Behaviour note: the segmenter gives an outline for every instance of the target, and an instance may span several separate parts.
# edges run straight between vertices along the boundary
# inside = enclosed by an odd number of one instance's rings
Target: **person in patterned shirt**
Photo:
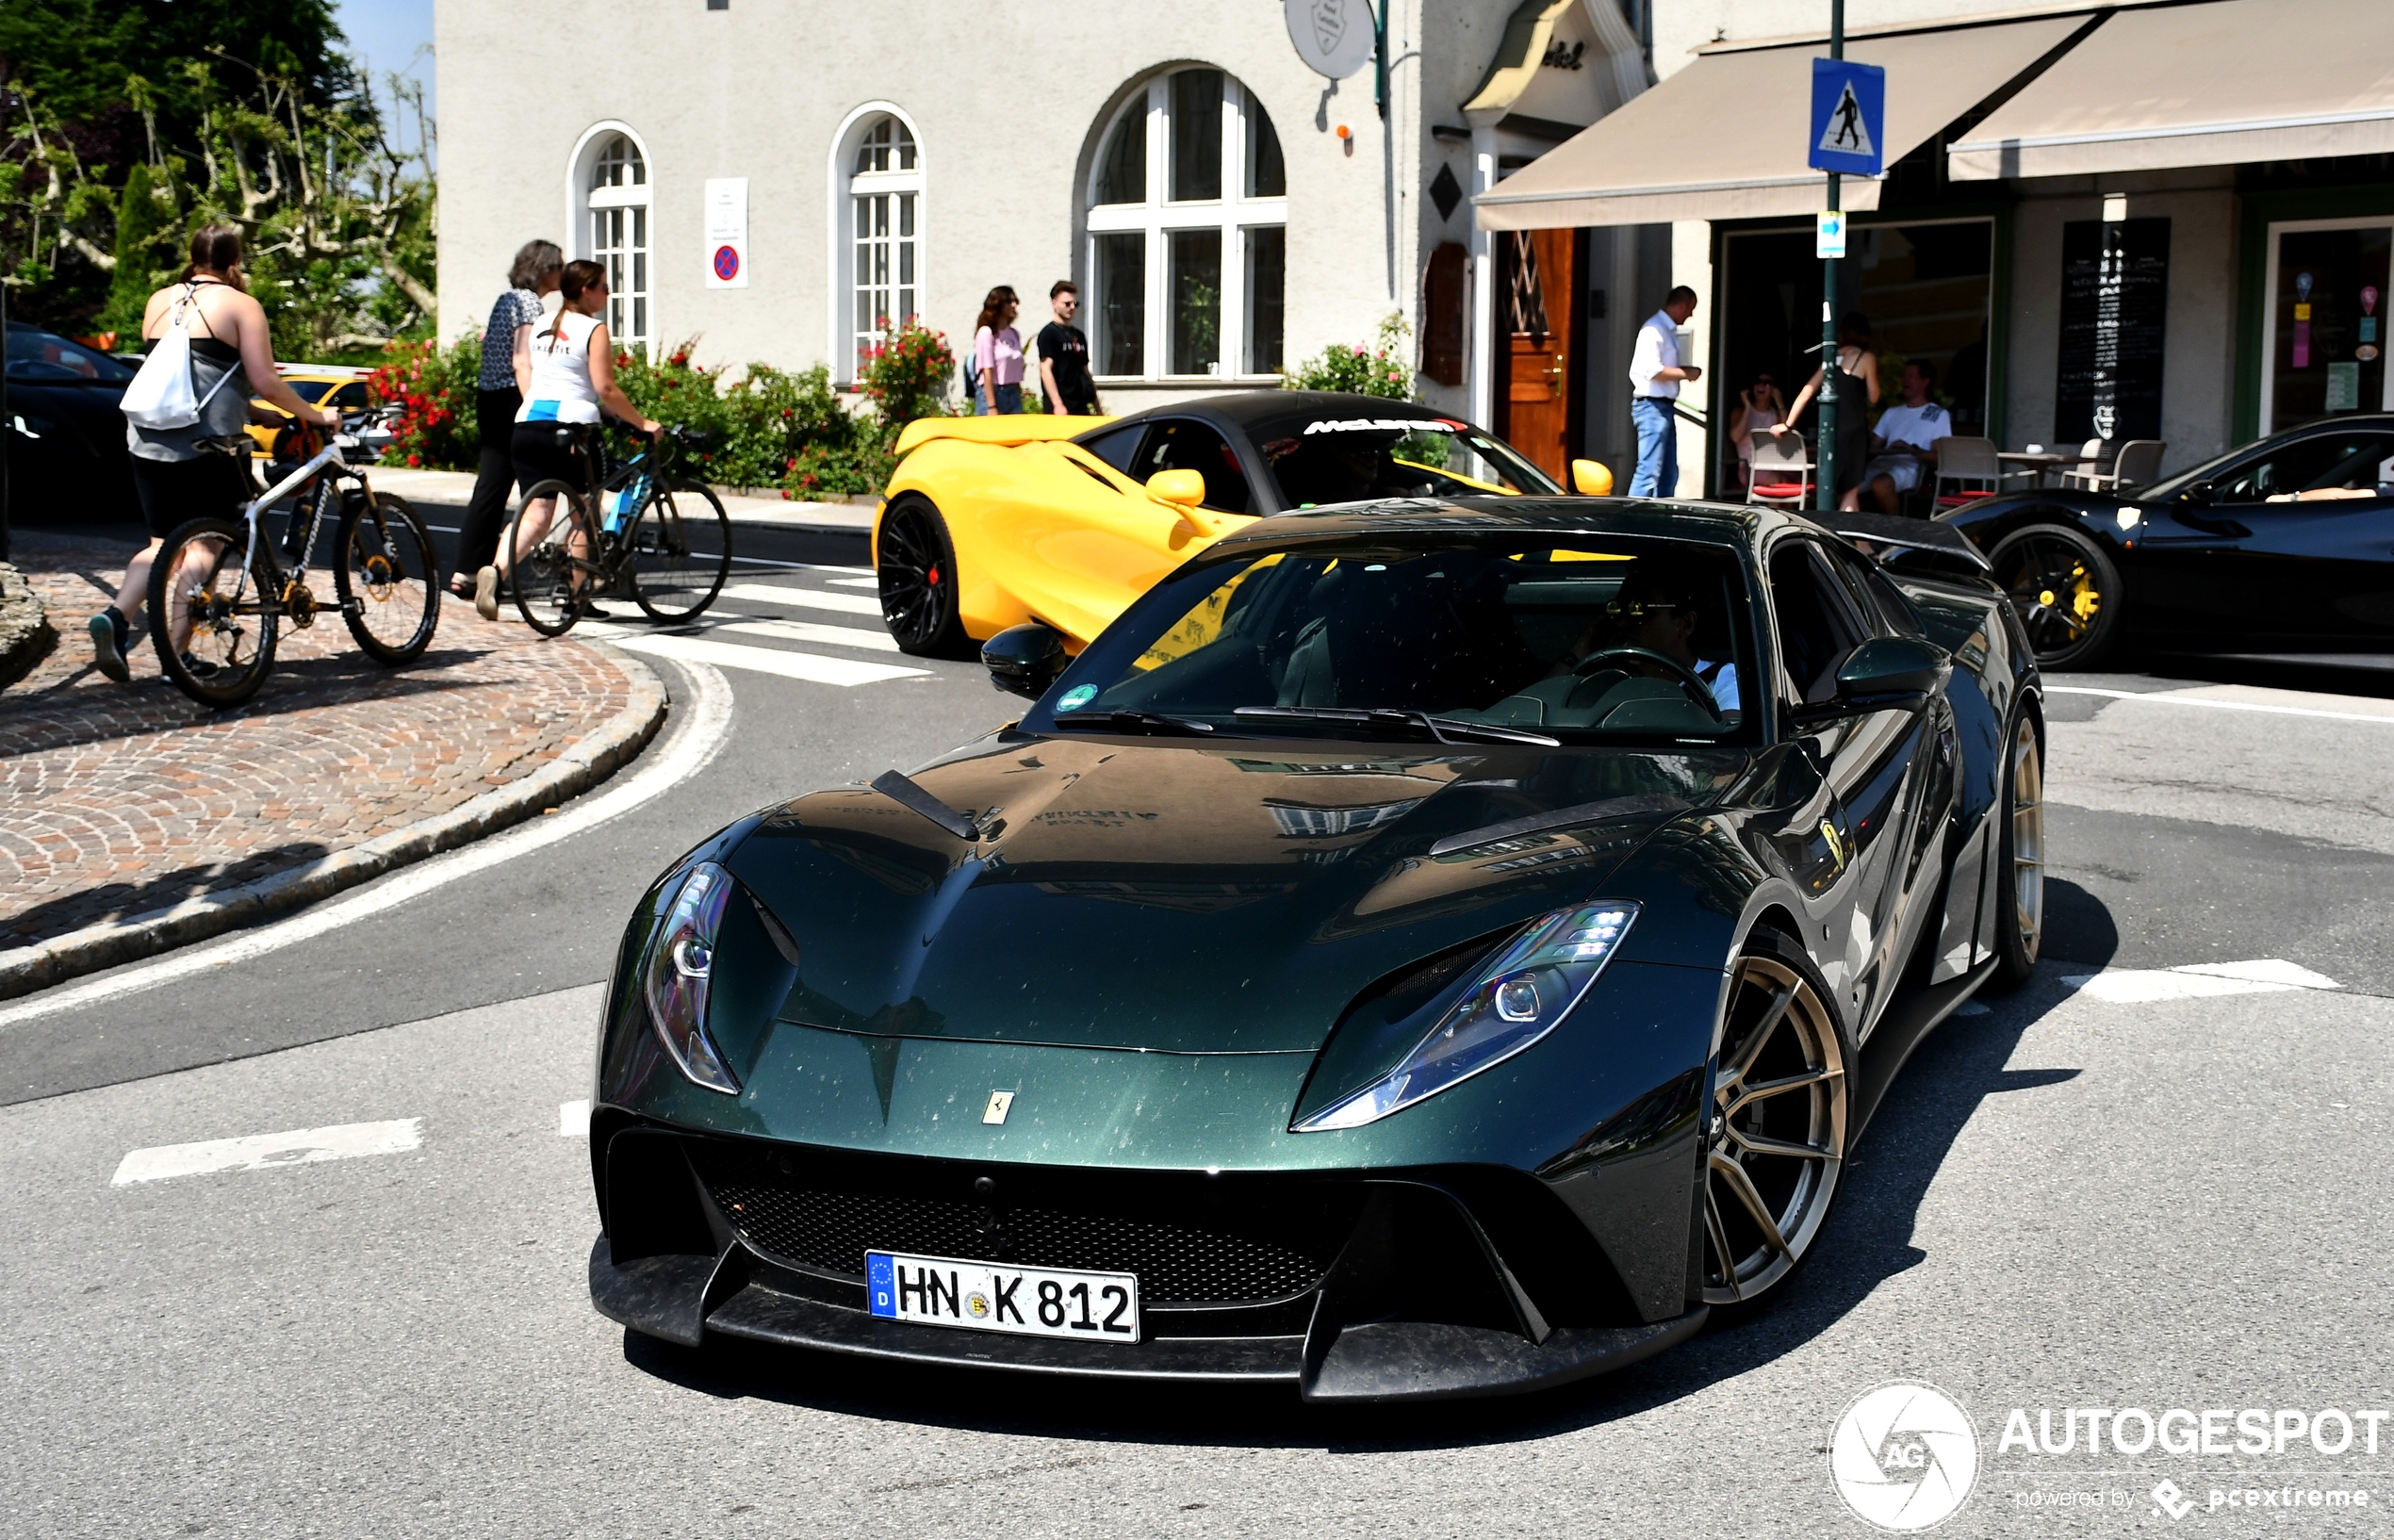
[[[542,316],[542,298],[556,291],[565,261],[558,244],[537,238],[521,246],[511,266],[507,288],[496,300],[483,336],[477,396],[477,417],[481,444],[478,475],[461,528],[458,559],[449,583],[451,594],[462,598],[473,598],[472,575],[494,561],[515,484],[511,440],[525,382],[518,377],[517,358]]]

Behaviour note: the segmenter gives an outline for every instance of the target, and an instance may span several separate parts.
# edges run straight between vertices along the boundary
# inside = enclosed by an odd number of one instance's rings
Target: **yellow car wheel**
[[[2006,587],[2024,624],[2040,664],[2047,668],[2090,667],[2110,651],[2119,635],[2123,594],[2117,568],[2096,541],[2077,529],[2041,523],[2012,532],[1997,544],[1989,558],[1999,582]]]
[[[903,651],[919,657],[955,657],[964,651],[967,640],[959,619],[955,555],[943,519],[928,500],[909,493],[894,500],[883,517],[877,547],[877,567],[881,606],[886,625]]]

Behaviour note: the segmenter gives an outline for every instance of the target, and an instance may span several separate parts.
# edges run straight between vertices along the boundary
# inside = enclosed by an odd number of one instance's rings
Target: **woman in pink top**
[[[976,395],[979,415],[1015,415],[1023,411],[1022,383],[1025,367],[1021,339],[1012,323],[1019,311],[1019,299],[1011,287],[998,286],[990,290],[977,320],[974,343],[974,369],[978,386]]]

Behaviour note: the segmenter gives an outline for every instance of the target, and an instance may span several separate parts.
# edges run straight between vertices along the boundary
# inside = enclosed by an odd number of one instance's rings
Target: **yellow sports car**
[[[1062,631],[1075,647],[1094,638],[1131,600],[1205,547],[1257,517],[1303,507],[1383,498],[1465,494],[1550,494],[1561,490],[1544,472],[1494,436],[1424,406],[1384,399],[1318,392],[1255,391],[1212,397],[1113,418],[1035,416],[921,418],[906,427],[875,529],[874,555],[884,618],[901,648],[922,656],[951,655],[1008,627],[1035,619]],[[1595,496],[1611,491],[1611,474],[1596,462],[1573,461],[1575,489]]]
[[[363,410],[370,403],[364,370],[334,367],[309,368],[302,366],[281,370],[282,378],[303,401],[317,406],[336,406],[345,411]],[[245,429],[257,447],[254,452],[271,456],[277,436],[290,420],[287,415],[261,398],[252,398],[253,412],[271,416],[276,420],[271,425],[253,420]]]

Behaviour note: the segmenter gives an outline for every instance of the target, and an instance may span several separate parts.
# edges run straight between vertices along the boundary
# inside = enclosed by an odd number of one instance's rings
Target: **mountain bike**
[[[515,608],[543,636],[563,635],[601,598],[630,598],[652,621],[687,622],[708,609],[729,575],[732,557],[730,523],[718,497],[701,482],[673,473],[681,449],[704,441],[706,434],[672,428],[628,461],[609,462],[598,425],[559,425],[560,444],[582,443],[583,486],[552,477],[527,489],[500,549],[517,554],[506,580]],[[534,502],[555,498],[545,531],[527,518]]]
[[[165,675],[196,702],[222,710],[254,696],[271,668],[282,623],[306,630],[327,608],[336,608],[360,648],[382,664],[398,666],[422,655],[437,625],[440,592],[434,544],[422,521],[403,499],[371,490],[364,466],[350,466],[342,453],[378,436],[380,415],[351,416],[322,450],[257,495],[238,519],[198,517],[180,526],[162,543],[149,578],[149,631]],[[311,584],[319,544],[330,525],[332,530],[331,574],[335,602],[326,606]],[[257,488],[247,435],[237,435],[204,446],[232,456],[249,487]],[[268,531],[267,512],[296,493],[287,542],[281,548]]]

